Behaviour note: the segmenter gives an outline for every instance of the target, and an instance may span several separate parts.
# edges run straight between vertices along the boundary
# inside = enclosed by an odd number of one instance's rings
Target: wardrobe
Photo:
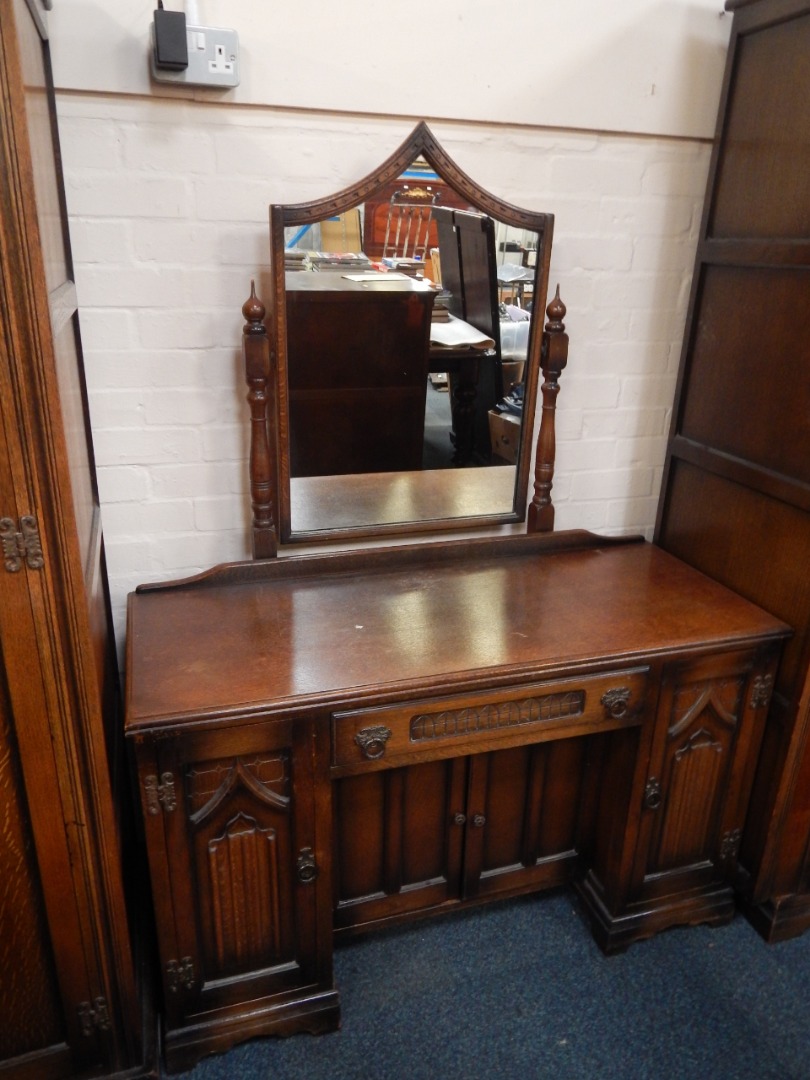
[[[147,1075],[150,1042],[142,1037],[141,960],[133,952],[123,841],[127,828],[118,682],[109,612],[103,543],[85,396],[80,338],[63,193],[45,21],[41,0],[7,0],[0,22],[0,579],[0,1041],[0,1076],[43,1079],[70,1077]]]

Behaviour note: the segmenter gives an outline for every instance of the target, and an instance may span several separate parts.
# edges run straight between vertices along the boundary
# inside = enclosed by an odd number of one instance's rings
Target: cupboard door
[[[203,736],[180,737],[141,756],[140,779],[156,905],[167,1028],[166,1043],[167,1061],[174,1067],[186,1065],[208,1049],[224,1049],[239,1038],[270,1032],[298,1001],[316,1001],[319,991],[331,992],[331,940],[329,930],[329,874],[316,831],[312,725],[304,722],[259,725]],[[245,1030],[244,1008],[249,1005],[251,1028]],[[182,1033],[196,1018],[198,1030]]]
[[[546,743],[506,749],[470,758],[470,777],[464,867],[464,898],[470,898],[516,892],[561,884],[569,879],[576,853],[578,811],[587,740],[580,737]]]
[[[644,797],[647,837],[644,871],[645,895],[671,891],[675,881],[689,877],[695,885],[731,876],[735,866],[755,760],[773,677],[772,666],[755,666],[751,653],[737,653],[702,659],[673,667],[665,676],[659,708],[657,732]]]
[[[388,770],[372,771],[334,782],[335,836],[335,927],[340,929],[389,918],[459,899],[462,847],[466,817],[466,759],[450,759]]]
[[[376,770],[335,781],[335,927],[342,929],[400,917],[412,912],[480,897],[512,894],[561,884],[569,879],[574,869],[582,778],[586,764],[586,739],[574,738],[386,770]]]

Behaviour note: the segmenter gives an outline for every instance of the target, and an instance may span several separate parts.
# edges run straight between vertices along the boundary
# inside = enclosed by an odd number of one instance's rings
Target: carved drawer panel
[[[636,668],[627,671],[547,681],[452,697],[423,699],[384,707],[337,713],[332,718],[333,769],[342,773],[362,769],[388,767],[412,760],[429,760],[505,746],[587,734],[640,724],[643,716],[648,669]]]

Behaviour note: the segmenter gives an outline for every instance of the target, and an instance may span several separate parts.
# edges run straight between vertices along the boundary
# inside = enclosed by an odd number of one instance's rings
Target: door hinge
[[[29,569],[36,570],[43,568],[44,560],[37,521],[33,515],[27,515],[20,518],[19,523],[9,517],[0,518],[0,543],[2,547],[2,554],[6,570],[11,573],[18,573],[25,562]]]
[[[172,812],[177,808],[174,778],[171,772],[163,772],[159,778],[155,775],[149,775],[145,777],[143,782],[145,795],[147,813],[152,816],[159,815],[162,806],[165,812]]]
[[[111,1024],[108,1005],[104,997],[98,997],[92,1002],[86,1001],[79,1004],[77,1008],[79,1019],[81,1034],[86,1037],[92,1036],[97,1031],[110,1031]]]
[[[167,983],[170,993],[176,993],[182,988],[189,990],[193,988],[195,978],[193,960],[188,956],[178,960],[171,960],[167,962],[166,967]]]
[[[735,828],[723,834],[721,838],[719,853],[719,858],[721,862],[736,862],[741,842],[741,829]]]

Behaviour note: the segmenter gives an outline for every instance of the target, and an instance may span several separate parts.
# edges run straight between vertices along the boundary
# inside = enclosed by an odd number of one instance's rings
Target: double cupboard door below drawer
[[[598,739],[572,738],[362,773],[334,781],[335,841],[335,928],[344,929],[394,919],[413,912],[474,899],[537,889],[567,882],[573,873],[582,798],[588,772],[598,758],[593,749]]]

